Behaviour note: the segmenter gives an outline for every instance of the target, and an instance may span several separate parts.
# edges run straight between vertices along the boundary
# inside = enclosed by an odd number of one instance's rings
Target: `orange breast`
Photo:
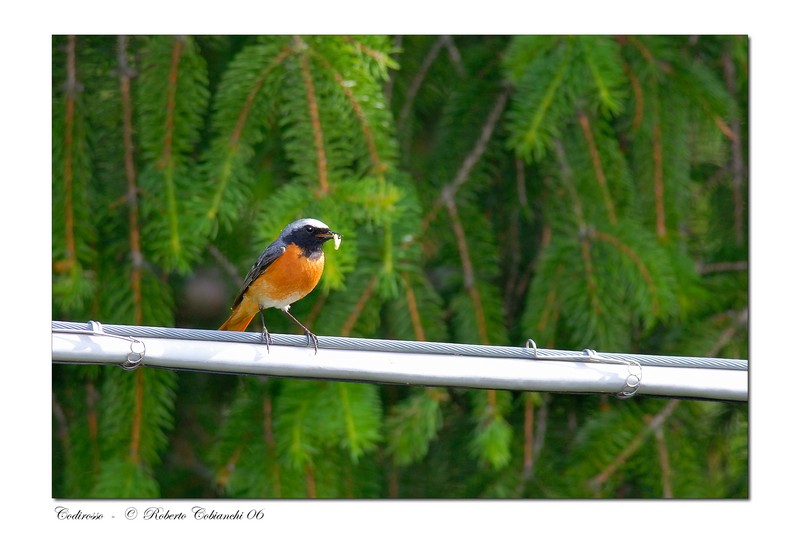
[[[272,263],[260,277],[252,283],[243,297],[254,301],[263,307],[272,307],[283,308],[304,297],[314,289],[322,275],[324,264],[324,253],[314,260],[304,256],[298,246],[290,244],[282,255]]]

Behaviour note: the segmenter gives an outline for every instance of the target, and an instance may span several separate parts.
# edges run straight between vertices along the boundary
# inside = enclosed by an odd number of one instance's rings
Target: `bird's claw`
[[[269,347],[271,343],[271,337],[267,329],[266,328],[262,328],[261,336],[262,338],[262,342],[266,345],[267,349],[268,353],[269,351]]]
[[[309,331],[306,331],[306,335],[308,339],[308,346],[311,346],[313,344],[315,356],[317,354],[318,350],[318,340],[317,336]]]

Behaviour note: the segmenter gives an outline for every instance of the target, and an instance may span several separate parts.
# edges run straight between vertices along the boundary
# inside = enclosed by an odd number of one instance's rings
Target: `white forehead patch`
[[[327,225],[319,220],[311,218],[303,218],[305,219],[300,219],[288,225],[287,228],[292,227],[301,227],[309,225],[318,228],[323,229],[327,229],[328,227]]]
[[[326,224],[316,219],[310,218],[303,218],[290,223],[282,230],[281,235],[282,236],[288,235],[294,231],[304,227],[309,226],[323,230],[327,230],[328,228]]]

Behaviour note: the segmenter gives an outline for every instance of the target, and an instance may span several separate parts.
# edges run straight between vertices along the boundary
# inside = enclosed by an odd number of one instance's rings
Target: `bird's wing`
[[[280,241],[275,241],[267,247],[252,267],[243,284],[241,290],[232,307],[235,308],[242,300],[244,295],[251,283],[257,279],[271,264],[285,252],[286,246]]]

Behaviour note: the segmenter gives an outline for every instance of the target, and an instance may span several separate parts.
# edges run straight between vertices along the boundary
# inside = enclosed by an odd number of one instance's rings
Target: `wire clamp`
[[[530,338],[526,341],[526,346],[524,346],[528,349],[532,349],[533,351],[533,357],[534,359],[538,357],[538,353],[536,344],[534,340]]]
[[[620,360],[606,357],[599,356],[595,350],[589,349],[585,349],[582,353],[591,360],[601,362],[621,364],[627,364],[628,374],[625,380],[625,384],[622,390],[615,395],[620,399],[627,399],[633,397],[638,391],[641,385],[643,372],[641,364],[637,361],[629,359]]]
[[[101,323],[96,321],[88,321],[92,331],[92,335],[96,335],[125,340],[130,342],[130,352],[125,361],[121,363],[121,367],[126,370],[133,370],[142,365],[146,349],[145,344],[140,340],[131,336],[126,336],[111,334],[104,331]]]

